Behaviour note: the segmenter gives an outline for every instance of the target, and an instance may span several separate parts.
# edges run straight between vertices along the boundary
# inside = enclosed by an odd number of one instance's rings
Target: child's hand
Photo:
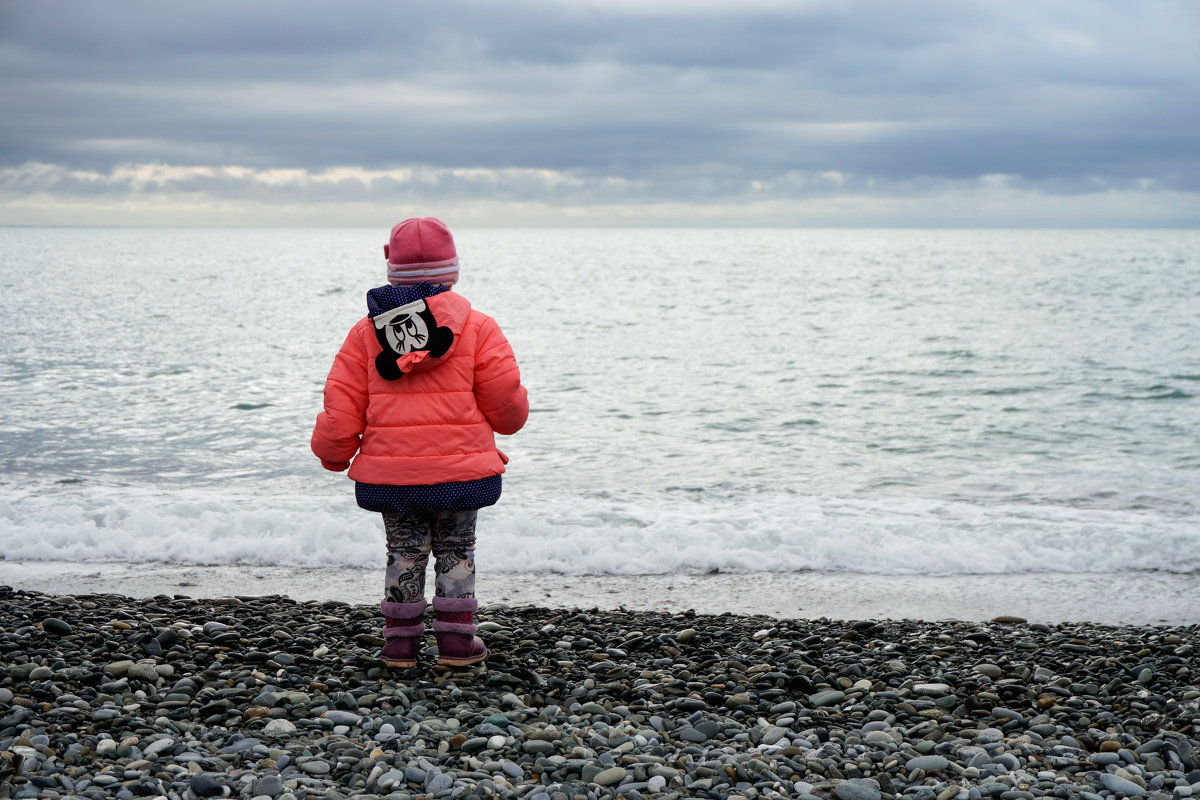
[[[337,472],[344,471],[350,466],[350,462],[335,462],[324,459],[321,459],[322,466],[327,470]]]

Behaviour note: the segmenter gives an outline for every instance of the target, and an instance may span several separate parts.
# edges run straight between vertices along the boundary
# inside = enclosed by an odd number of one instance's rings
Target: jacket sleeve
[[[510,345],[494,320],[488,317],[481,327],[475,355],[474,390],[477,405],[489,422],[495,432],[506,435],[515,433],[521,429],[527,420],[529,408],[526,388],[521,385],[519,369]]]
[[[324,410],[318,415],[311,439],[311,449],[326,468],[335,471],[345,470],[357,452],[366,423],[365,417],[368,398],[367,381],[367,356],[358,325],[349,332],[335,359],[324,386]]]

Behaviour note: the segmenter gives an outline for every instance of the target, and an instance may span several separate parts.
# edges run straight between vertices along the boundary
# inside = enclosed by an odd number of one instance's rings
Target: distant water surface
[[[464,230],[456,232],[466,297],[501,323],[519,357],[533,407],[528,428],[500,445],[512,458],[501,504],[481,515],[479,568],[599,573],[758,570],[906,573],[1200,571],[1200,231],[690,230]],[[353,506],[351,483],[321,470],[307,448],[325,374],[346,332],[365,311],[365,290],[382,283],[381,230],[0,228],[0,377],[5,409],[0,434],[0,551],[6,558],[366,567],[380,561],[379,522]]]

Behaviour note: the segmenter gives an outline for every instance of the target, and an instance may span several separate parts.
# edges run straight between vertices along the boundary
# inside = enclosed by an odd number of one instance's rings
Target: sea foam
[[[480,511],[477,558],[480,570],[577,574],[662,574],[696,572],[812,571],[884,574],[930,574],[1107,573],[1140,570],[1200,574],[1200,558],[1193,546],[1196,518],[1153,510],[1084,508],[1038,504],[964,502],[914,498],[860,498],[795,494],[787,491],[720,488],[696,492],[507,493],[499,505]],[[159,491],[97,486],[39,491],[0,486],[0,553],[12,560],[155,562],[184,565],[237,565],[313,567],[368,567],[382,564],[384,543],[380,517],[357,508],[349,497],[260,495],[228,490]]]

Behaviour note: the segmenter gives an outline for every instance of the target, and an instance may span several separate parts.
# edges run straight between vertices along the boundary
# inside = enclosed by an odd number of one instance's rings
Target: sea
[[[1172,619],[1200,622],[1200,443],[1200,230],[629,229],[455,229],[462,276],[457,290],[498,321],[515,349],[532,407],[526,429],[498,443],[510,459],[500,503],[479,513],[478,572],[570,586],[675,581],[702,599],[705,576],[723,576],[727,605],[753,608],[765,586],[810,585],[823,576],[863,590],[911,579],[985,580],[979,587],[1046,586],[1087,579],[1100,595],[1082,599],[1093,608],[1116,602],[1102,587],[1171,585],[1177,592]],[[3,581],[75,567],[275,570],[277,574],[380,568],[384,541],[379,517],[356,508],[349,479],[323,470],[308,447],[326,373],[347,331],[366,312],[365,292],[385,282],[381,229],[337,229],[0,227],[0,551]],[[1125,602],[1148,619],[1154,619],[1157,590]]]

